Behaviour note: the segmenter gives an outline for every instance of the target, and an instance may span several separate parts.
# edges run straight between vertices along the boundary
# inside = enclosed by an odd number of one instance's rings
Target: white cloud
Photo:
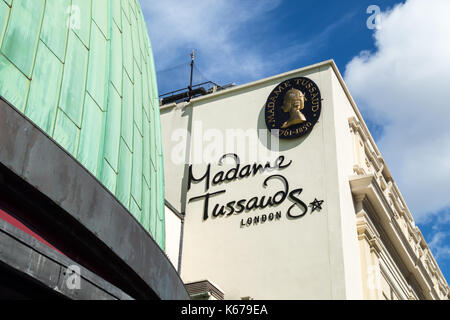
[[[431,248],[436,260],[444,260],[450,258],[450,246],[449,246],[447,241],[446,240],[448,236],[448,233],[444,232],[438,232],[433,235],[433,236],[430,242],[429,243],[429,247]]]
[[[377,143],[415,218],[419,221],[425,220],[427,216],[450,206],[450,37],[450,0],[409,0],[382,15],[382,28],[374,33],[377,51],[373,53],[363,52],[347,65],[345,76],[346,83],[363,113],[377,123],[384,126],[383,134]]]
[[[194,49],[198,51],[198,57],[204,67],[201,71],[213,80],[218,79],[248,79],[260,77],[266,63],[264,57],[248,38],[245,27],[256,20],[260,20],[269,12],[279,5],[280,0],[241,1],[237,0],[187,0],[181,1],[175,0],[153,1],[140,0],[145,15],[156,59],[157,69],[162,70],[173,67],[175,61],[179,61],[180,55],[184,57],[184,61],[189,62],[189,50]]]
[[[278,14],[274,15],[274,10],[280,6],[283,0],[254,0],[250,1],[230,0],[172,0],[156,1],[140,0],[147,23],[155,57],[155,61],[158,71],[165,70],[159,74],[160,93],[167,92],[167,85],[178,89],[186,86],[189,78],[189,54],[193,48],[197,51],[197,66],[207,79],[223,84],[236,82],[240,84],[288,71],[288,67],[327,45],[327,40],[334,31],[349,20],[356,12],[351,12],[334,21],[312,38],[307,34],[287,32],[283,31],[284,23]],[[295,10],[298,4],[290,7]]]

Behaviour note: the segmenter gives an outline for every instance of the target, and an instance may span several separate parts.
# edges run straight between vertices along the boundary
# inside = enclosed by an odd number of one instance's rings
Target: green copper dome
[[[144,20],[138,0],[0,0],[0,94],[57,142],[103,183],[134,216],[164,249],[165,243],[163,163],[162,157],[159,103],[152,51]]]

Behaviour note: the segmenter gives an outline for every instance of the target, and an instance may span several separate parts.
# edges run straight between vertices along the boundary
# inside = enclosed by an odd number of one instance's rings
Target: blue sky
[[[196,49],[196,82],[210,80],[223,85],[232,82],[242,84],[333,58],[346,82],[391,172],[434,255],[446,279],[450,279],[450,92],[450,45],[448,39],[450,32],[450,0],[407,0],[403,1],[385,0],[314,1],[292,0],[211,0],[183,1],[171,0],[159,1],[141,0],[154,52],[160,94],[187,86],[189,78],[189,53]],[[369,29],[366,24],[370,16],[366,11],[370,5],[377,5],[382,11],[380,29]]]

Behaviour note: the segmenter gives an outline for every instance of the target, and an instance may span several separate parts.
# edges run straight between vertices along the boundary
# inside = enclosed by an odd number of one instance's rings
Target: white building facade
[[[214,287],[214,298],[235,299],[449,299],[449,287],[412,216],[333,61],[321,63],[244,85],[235,87],[181,103],[161,106],[161,114],[165,175],[166,200],[170,207],[166,212],[166,252],[186,284],[208,283],[207,288]],[[289,111],[282,120],[273,120],[283,113],[275,103],[293,92],[294,82],[303,88],[305,108],[292,104],[299,118]]]

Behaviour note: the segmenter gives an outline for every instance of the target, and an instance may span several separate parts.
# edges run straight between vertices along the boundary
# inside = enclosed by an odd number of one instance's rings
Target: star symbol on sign
[[[324,202],[324,200],[317,200],[316,197],[314,201],[310,203],[311,208],[312,206],[312,210],[311,214],[312,213],[317,210],[317,211],[321,211],[322,209],[322,205]]]

